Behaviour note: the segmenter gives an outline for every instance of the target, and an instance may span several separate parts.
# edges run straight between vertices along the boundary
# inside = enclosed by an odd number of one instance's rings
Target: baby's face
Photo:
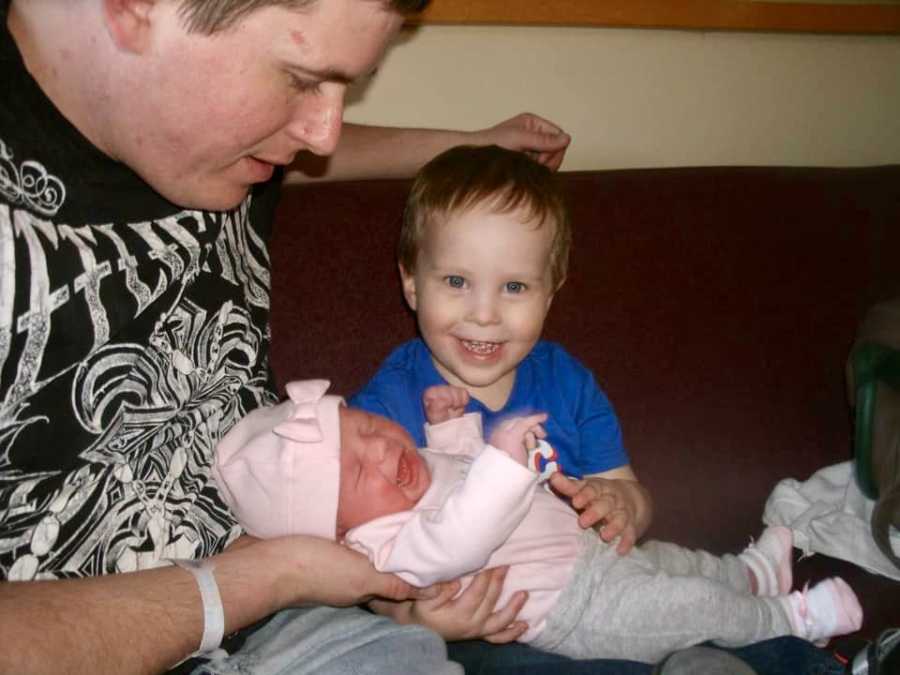
[[[379,517],[411,509],[425,493],[431,481],[428,469],[418,453],[413,439],[401,426],[383,417],[358,409],[341,406],[340,412],[341,460],[340,483],[337,522],[338,535],[342,536],[347,530]]]

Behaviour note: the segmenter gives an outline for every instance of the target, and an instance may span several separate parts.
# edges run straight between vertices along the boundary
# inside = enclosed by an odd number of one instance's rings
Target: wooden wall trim
[[[410,18],[410,23],[587,26],[817,32],[833,33],[900,34],[900,3],[882,4],[783,2],[760,2],[751,0],[432,0],[432,4],[419,16]]]

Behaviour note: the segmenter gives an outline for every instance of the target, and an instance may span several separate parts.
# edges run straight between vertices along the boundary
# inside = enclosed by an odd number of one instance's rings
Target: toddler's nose
[[[495,323],[499,320],[499,311],[497,300],[492,294],[485,293],[474,297],[471,305],[469,309],[469,320],[479,325],[489,325]]]

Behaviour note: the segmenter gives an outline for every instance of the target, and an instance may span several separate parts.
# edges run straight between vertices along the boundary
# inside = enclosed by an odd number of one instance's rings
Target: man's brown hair
[[[180,13],[188,31],[209,35],[231,27],[241,18],[254,11],[265,7],[276,6],[301,9],[326,0],[181,0]],[[410,13],[419,12],[427,6],[430,0],[380,0],[400,13]]]
[[[438,155],[424,166],[416,176],[406,204],[398,247],[398,261],[407,273],[414,273],[419,248],[427,226],[479,205],[486,205],[495,213],[508,213],[522,209],[529,222],[536,222],[538,227],[548,225],[554,228],[550,254],[551,281],[555,291],[566,279],[571,238],[571,227],[561,188],[553,172],[522,153],[493,146],[458,146]]]

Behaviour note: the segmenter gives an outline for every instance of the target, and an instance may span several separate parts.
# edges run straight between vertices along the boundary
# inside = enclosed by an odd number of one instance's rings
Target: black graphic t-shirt
[[[0,2],[0,579],[21,580],[87,576],[153,567],[165,558],[204,557],[219,551],[239,531],[210,478],[211,453],[218,439],[249,409],[274,401],[268,370],[269,260],[266,245],[278,190],[277,181],[260,187],[237,208],[228,212],[187,211],[167,202],[125,166],[100,153],[55,108],[28,73],[6,26],[7,2]]]

